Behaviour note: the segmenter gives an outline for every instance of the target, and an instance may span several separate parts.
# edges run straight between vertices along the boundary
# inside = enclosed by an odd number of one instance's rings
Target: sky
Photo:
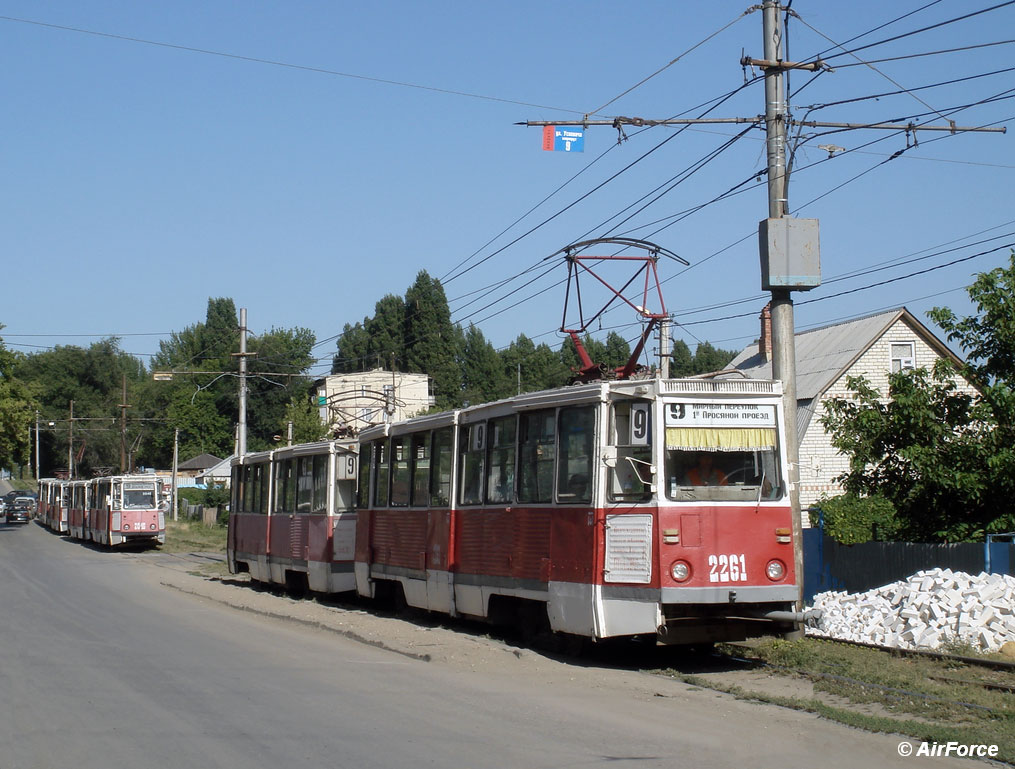
[[[657,265],[675,338],[737,351],[756,339],[763,305],[756,227],[768,215],[763,128],[731,123],[639,128],[587,127],[582,152],[544,152],[541,129],[517,122],[615,118],[754,118],[764,113],[764,84],[740,57],[763,57],[762,15],[746,2],[512,3],[313,0],[178,0],[169,4],[127,0],[0,0],[2,279],[0,334],[8,348],[28,353],[118,336],[122,349],[148,362],[168,335],[204,321],[209,297],[229,297],[246,312],[250,333],[304,327],[317,335],[315,375],[327,374],[341,328],[369,316],[384,294],[403,295],[421,269],[442,280],[456,323],[477,325],[498,349],[523,334],[559,347],[568,268],[559,251],[573,242],[608,236],[647,239],[691,263],[662,258]],[[1015,134],[799,129],[789,192],[791,214],[820,220],[822,286],[794,295],[798,331],[902,305],[937,332],[924,313],[937,305],[973,313],[964,289],[977,273],[1007,265],[1015,233]],[[787,60],[811,61],[820,54],[831,70],[789,74],[793,118],[835,122],[1010,127],[1015,117],[1015,3],[998,0],[796,1],[791,4]],[[636,312],[620,306],[592,324],[593,335],[639,336]],[[588,278],[582,285],[585,311],[607,302]],[[631,265],[603,266],[606,280],[623,284]]]

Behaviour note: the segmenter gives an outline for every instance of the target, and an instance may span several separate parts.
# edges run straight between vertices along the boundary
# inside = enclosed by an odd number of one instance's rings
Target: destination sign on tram
[[[672,427],[776,427],[775,405],[728,403],[668,403],[665,412],[665,426]]]

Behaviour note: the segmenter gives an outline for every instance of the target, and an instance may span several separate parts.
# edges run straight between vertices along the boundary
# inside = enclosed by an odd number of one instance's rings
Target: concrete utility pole
[[[127,464],[126,425],[126,411],[128,407],[127,400],[127,391],[126,374],[122,374],[122,401],[120,405],[121,412],[120,439],[120,465],[121,473],[125,473],[129,471]]]
[[[172,469],[172,494],[173,516],[174,521],[178,521],[178,503],[177,499],[178,483],[178,458],[179,436],[179,428],[175,428],[174,433],[173,464]]]
[[[39,455],[40,448],[39,425],[39,412],[37,408],[35,411],[35,479],[37,482],[40,478],[40,453]]]
[[[802,607],[803,563],[802,540],[802,517],[799,495],[799,451],[796,414],[797,407],[794,308],[790,289],[773,288],[771,292],[772,342],[772,377],[783,382],[784,421],[787,438],[787,452],[790,499],[792,510],[792,534],[794,546],[794,565],[799,590],[798,609]],[[768,215],[770,219],[780,219],[788,214],[786,163],[786,128],[787,110],[783,77],[781,11],[779,0],[765,0],[763,7],[764,57],[774,65],[764,69],[766,105],[765,119],[768,168]]]
[[[247,366],[247,323],[246,308],[240,308],[240,350],[238,355],[239,359],[239,406],[237,438],[237,455],[241,456],[246,453],[247,441],[247,386],[246,382]]]
[[[73,411],[74,401],[70,399],[69,410],[69,419],[68,423],[69,427],[68,464],[68,480],[73,480],[74,476],[73,436],[73,424],[74,420]]]

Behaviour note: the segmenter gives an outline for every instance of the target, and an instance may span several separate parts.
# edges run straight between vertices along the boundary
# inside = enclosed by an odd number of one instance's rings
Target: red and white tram
[[[356,444],[352,441],[329,441],[285,447],[272,451],[247,454],[232,461],[232,503],[227,544],[227,557],[231,573],[246,571],[257,581],[284,584],[291,588],[308,588],[316,592],[346,592],[354,589],[352,557],[356,522],[354,505],[356,474]]]
[[[85,540],[89,539],[89,504],[91,496],[90,489],[90,482],[86,480],[67,481],[65,493],[68,499],[68,531],[71,537],[75,539]]]
[[[311,590],[355,590],[364,597],[401,592],[407,605],[454,615],[467,615],[597,639],[622,636],[654,636],[663,642],[688,644],[737,639],[789,629],[803,618],[793,610],[797,595],[783,431],[781,383],[771,381],[698,379],[601,382],[527,394],[497,402],[370,428],[360,435],[356,517],[334,520],[335,507],[316,496],[312,458],[321,444],[248,455],[234,461],[234,513],[230,517],[229,562],[232,572],[249,570],[256,580],[285,582],[305,570]],[[349,581],[349,534],[355,528],[354,581]]]
[[[604,382],[529,394],[493,403],[370,429],[361,434],[361,459],[355,568],[358,593],[372,597],[383,582],[399,584],[409,605],[442,612],[522,622],[544,618],[551,630],[590,638],[653,635],[669,643],[696,643],[743,638],[787,628],[801,618],[792,611],[797,595],[782,423],[782,387],[777,381],[739,380],[653,380]]]
[[[68,513],[69,504],[68,481],[47,478],[39,480],[39,515],[47,527],[58,533],[65,533],[69,532]]]
[[[63,482],[63,494],[66,501],[68,530],[72,538],[113,546],[144,544],[161,544],[165,542],[165,513],[169,508],[169,500],[162,479],[153,475],[135,474]]]
[[[88,538],[97,543],[108,546],[165,543],[165,513],[168,508],[163,496],[161,479],[153,475],[123,475],[100,477],[90,481],[90,510],[88,520]]]

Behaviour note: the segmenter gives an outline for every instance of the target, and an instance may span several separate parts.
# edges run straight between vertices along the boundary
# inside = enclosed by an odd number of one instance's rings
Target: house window
[[[891,354],[891,369],[892,373],[898,373],[903,370],[915,368],[915,344],[912,342],[895,342],[890,344]]]

